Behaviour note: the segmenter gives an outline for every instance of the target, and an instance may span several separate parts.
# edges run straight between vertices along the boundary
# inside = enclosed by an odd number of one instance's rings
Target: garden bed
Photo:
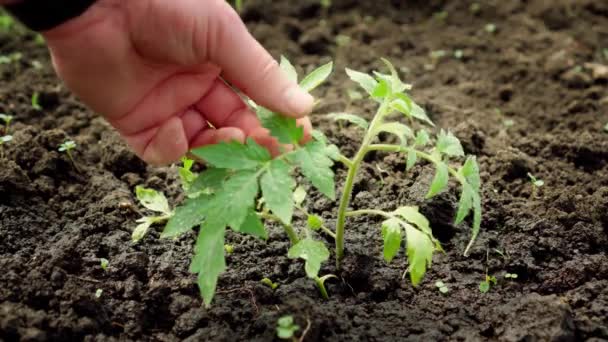
[[[401,205],[419,204],[446,252],[436,255],[424,281],[415,289],[403,275],[408,263],[401,252],[389,266],[383,259],[379,220],[372,217],[348,219],[345,258],[341,270],[328,261],[320,273],[335,273],[340,279],[327,281],[330,300],[322,300],[313,282],[306,278],[301,262],[286,258],[289,241],[278,227],[271,227],[268,241],[228,233],[227,240],[235,249],[227,258],[228,271],[221,276],[213,306],[204,308],[194,277],[188,270],[196,234],[188,233],[176,240],[159,239],[160,226],[135,245],[130,240],[140,210],[134,197],[134,187],[140,184],[165,192],[174,206],[183,200],[176,167],[152,168],[137,159],[104,121],[83,107],[55,78],[45,49],[30,35],[0,34],[0,53],[22,52],[22,60],[0,65],[0,111],[16,116],[11,129],[14,140],[5,145],[0,171],[0,340],[152,340],[267,341],[275,339],[277,318],[290,313],[303,329],[310,322],[305,341],[486,340],[518,341],[523,339],[573,341],[608,339],[608,136],[608,76],[604,69],[608,63],[608,4],[595,0],[565,1],[484,1],[477,12],[465,1],[335,1],[327,11],[316,2],[245,1],[243,16],[252,32],[276,57],[284,54],[305,71],[333,59],[337,70],[315,94],[322,100],[311,121],[350,157],[361,140],[360,130],[324,118],[323,113],[346,110],[371,118],[374,109],[368,101],[350,100],[346,91],[355,87],[343,71],[345,67],[368,72],[382,67],[378,57],[386,57],[397,66],[414,86],[412,97],[426,109],[438,127],[449,129],[461,140],[466,153],[477,155],[482,177],[483,220],[481,233],[468,258],[462,255],[470,237],[469,223],[452,225],[458,198],[454,189],[428,201],[423,199],[433,174],[431,166],[422,163],[405,173],[405,158],[377,153],[369,156],[355,184],[351,208],[393,209]],[[337,203],[312,192],[307,209],[324,217],[331,227]],[[77,172],[57,148],[67,137],[79,144],[73,155],[82,172]],[[478,290],[487,273],[498,280],[486,294]],[[545,182],[534,193],[528,172]],[[33,109],[29,98],[38,91],[42,109]],[[265,276],[280,284],[274,291],[259,281]],[[434,284],[441,280],[449,289],[444,295]],[[100,266],[100,257],[110,260],[105,272]],[[336,164],[337,178],[344,179],[344,169]],[[517,274],[516,280],[503,277],[506,273]]]

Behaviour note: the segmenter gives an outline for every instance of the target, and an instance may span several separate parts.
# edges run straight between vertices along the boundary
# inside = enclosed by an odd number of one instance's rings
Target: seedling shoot
[[[59,146],[58,150],[59,152],[63,152],[67,155],[73,166],[76,171],[80,172],[80,171],[73,157],[72,152],[77,146],[77,144],[72,140],[67,140]]]

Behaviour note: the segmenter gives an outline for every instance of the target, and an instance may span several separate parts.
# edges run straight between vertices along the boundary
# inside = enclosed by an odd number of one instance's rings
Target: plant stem
[[[66,152],[75,170],[79,173],[80,173],[80,171],[77,165],[74,160],[70,151],[71,150],[66,150]]]
[[[367,215],[373,215],[382,216],[388,218],[394,217],[392,215],[388,213],[381,210],[371,209],[363,209],[361,210],[350,211],[346,213],[347,218],[348,217],[358,216]]]
[[[258,216],[264,219],[267,219],[275,221],[281,224],[281,225],[285,231],[289,238],[292,245],[294,245],[299,242],[300,239],[297,234],[292,225],[288,224],[286,224],[280,220],[277,216],[267,213],[263,213],[257,212]]]
[[[316,278],[315,281],[318,288],[324,300],[329,300],[329,296],[327,291],[322,280],[320,278]]]
[[[336,249],[336,264],[338,268],[344,253],[344,235],[346,219],[346,213],[351,197],[355,179],[360,167],[361,163],[369,149],[368,147],[376,135],[377,126],[381,124],[388,110],[389,99],[385,99],[376,113],[367,131],[360,148],[353,159],[350,166],[348,168],[348,172],[342,193],[339,206],[335,233]]]
[[[350,159],[343,155],[341,153],[338,158],[338,161],[342,163],[345,167],[349,168],[351,167],[353,163]]]

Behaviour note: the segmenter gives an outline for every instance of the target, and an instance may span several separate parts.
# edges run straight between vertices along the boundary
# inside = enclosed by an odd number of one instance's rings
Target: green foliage
[[[540,179],[538,179],[533,175],[531,173],[527,173],[527,175],[529,178],[534,187],[540,187],[544,186],[544,181]]]
[[[446,294],[449,292],[449,289],[445,283],[441,281],[437,281],[435,284],[435,285],[441,293]]]
[[[132,234],[132,241],[135,243],[139,242],[146,234],[151,226],[159,223],[163,223],[173,216],[174,212],[170,208],[167,200],[163,193],[161,192],[138,185],[135,189],[136,198],[142,206],[150,211],[158,213],[154,215],[144,216],[135,221],[140,224],[137,225]]]
[[[10,64],[21,61],[24,55],[20,52],[15,52],[8,54],[4,55],[0,55],[0,64]]]
[[[282,316],[282,317],[278,319],[277,324],[276,333],[277,331],[277,336],[281,339],[292,339],[296,331],[300,330],[300,326],[295,323],[292,315]]]
[[[288,257],[293,259],[298,258],[305,260],[305,270],[308,277],[312,279],[316,279],[322,263],[329,259],[330,254],[329,251],[323,242],[314,240],[310,238],[307,238],[300,241],[289,249],[288,253]]]
[[[109,260],[105,258],[101,258],[99,259],[100,261],[100,265],[103,270],[106,271],[108,266],[109,266]]]
[[[103,290],[98,288],[98,290],[97,288],[94,296],[98,299],[101,298],[102,294],[103,294]]]
[[[261,281],[261,283],[269,287],[273,290],[275,290],[277,287],[278,289],[279,284],[272,281],[271,279],[267,278],[263,278]]]
[[[479,291],[482,293],[487,293],[491,288],[493,286],[497,284],[497,280],[496,277],[492,276],[486,274],[485,279],[484,281],[480,282],[479,287]]]
[[[224,244],[224,249],[227,254],[232,254],[234,251],[234,246],[229,244]]]
[[[36,110],[41,110],[43,109],[39,102],[39,99],[40,95],[38,92],[34,92],[32,95],[31,100],[31,107]]]
[[[307,225],[310,229],[315,230],[320,230],[323,225],[323,220],[320,216],[312,214],[311,214],[307,216]]]
[[[1,144],[7,143],[13,140],[13,137],[10,135],[6,135],[1,137],[0,138],[0,145],[3,145]]]
[[[76,148],[77,146],[77,145],[74,141],[70,140],[68,140],[64,142],[59,146],[58,151],[63,152],[67,152],[72,150]]]
[[[512,273],[505,273],[504,278],[509,279],[513,279],[513,280],[518,278],[518,274]]]

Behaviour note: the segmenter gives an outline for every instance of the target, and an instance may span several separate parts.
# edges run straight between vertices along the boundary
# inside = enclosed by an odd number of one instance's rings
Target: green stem
[[[80,171],[77,165],[74,160],[70,151],[71,150],[66,150],[66,152],[75,170],[79,173],[80,173]]]
[[[263,213],[257,212],[258,216],[264,219],[272,220],[277,222],[280,223],[284,230],[288,236],[292,245],[294,245],[299,242],[300,239],[298,235],[291,224],[286,224],[280,220],[277,216],[267,213]]]
[[[353,162],[348,158],[345,156],[341,154],[340,154],[338,158],[338,161],[342,163],[344,166],[348,168],[352,167]]]
[[[320,278],[316,278],[315,280],[317,287],[319,290],[324,300],[329,300],[329,296],[327,291],[323,282]]]
[[[387,98],[381,105],[373,119],[359,149],[348,168],[347,176],[342,193],[339,206],[335,233],[336,249],[336,263],[338,267],[341,260],[344,254],[344,237],[346,218],[346,213],[351,197],[355,179],[361,164],[366,154],[369,150],[369,146],[376,135],[377,126],[381,124],[388,111],[390,99]]]

